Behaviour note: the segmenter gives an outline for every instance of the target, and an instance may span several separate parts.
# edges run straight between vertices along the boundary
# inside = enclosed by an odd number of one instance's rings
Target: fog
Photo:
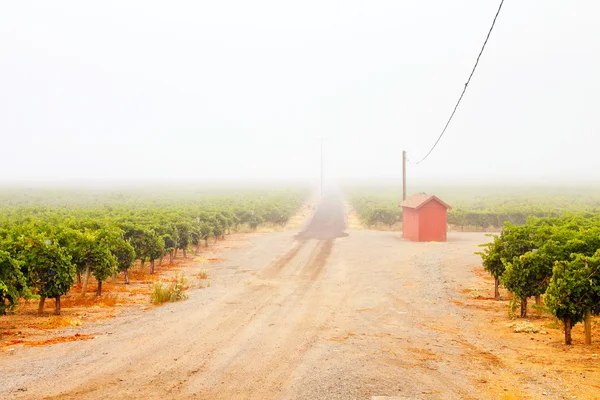
[[[401,175],[401,151],[407,150],[409,182],[593,181],[600,178],[599,138],[600,72],[600,3],[596,1],[507,0],[478,68],[452,124],[432,155],[420,165],[412,164],[425,155],[441,131],[467,79],[500,1],[323,1],[242,1],[160,2],[119,0],[98,2],[64,1],[4,1],[0,6],[0,183],[181,182],[273,181],[316,182],[319,177],[321,136],[324,144],[324,169],[327,180],[398,180]]]

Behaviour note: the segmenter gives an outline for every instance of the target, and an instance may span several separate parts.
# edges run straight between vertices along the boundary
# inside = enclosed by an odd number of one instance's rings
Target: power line
[[[471,72],[467,81],[450,117],[447,122],[443,130],[432,147],[426,155],[419,161],[415,164],[418,164],[425,160],[432,152],[435,148],[444,134],[448,127],[455,114],[460,103],[463,97],[480,60],[482,54],[494,27],[499,14],[503,6],[504,0],[501,0],[500,4],[494,18],[485,40],[477,58],[476,62]]]

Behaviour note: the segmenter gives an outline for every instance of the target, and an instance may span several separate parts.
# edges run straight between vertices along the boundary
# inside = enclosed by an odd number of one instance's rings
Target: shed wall
[[[446,208],[437,202],[433,201],[426,204],[418,210],[418,222],[419,226],[418,231],[418,239],[413,239],[420,241],[435,241],[442,242],[447,240],[447,212]]]
[[[410,240],[417,241],[419,240],[419,216],[418,211],[412,208],[403,207],[403,224],[402,222],[403,230],[403,237]]]

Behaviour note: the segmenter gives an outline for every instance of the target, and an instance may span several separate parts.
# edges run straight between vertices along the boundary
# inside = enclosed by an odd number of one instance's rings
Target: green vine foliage
[[[573,325],[582,321],[586,313],[594,311],[600,304],[600,251],[593,256],[575,255],[572,260],[557,262],[553,270],[553,276],[544,298],[547,306],[556,317],[563,320],[568,317]]]
[[[121,272],[125,271],[132,266],[135,260],[135,251],[132,245],[126,240],[122,239],[114,244],[110,249],[112,253],[116,260],[117,266],[117,270]]]
[[[501,235],[489,234],[485,236],[493,237],[492,241],[486,244],[479,245],[485,249],[481,252],[477,252],[474,254],[480,255],[483,261],[482,263],[485,270],[493,276],[494,278],[499,279],[505,271],[505,267],[503,259],[506,259],[506,254],[504,241]]]
[[[552,288],[552,292],[566,294],[570,287],[577,293],[573,295],[581,297],[581,287],[573,283],[580,279],[584,264],[579,260],[593,256],[600,248],[600,220],[596,217],[583,214],[569,214],[561,217],[541,218],[529,218],[525,225],[519,226],[508,223],[504,225],[501,235],[492,235],[493,239],[490,243],[483,245],[484,251],[478,253],[482,258],[484,268],[495,277],[499,277],[503,286],[514,295],[510,313],[514,313],[517,300],[521,303],[521,317],[527,316],[527,302],[530,297],[543,295]],[[556,296],[548,297],[548,309],[559,318],[569,315],[573,324],[579,321],[585,313],[587,304],[584,300],[569,303],[570,311],[565,315],[563,300],[557,303]],[[588,259],[586,265],[593,264],[593,259]],[[582,298],[593,298],[592,293]],[[556,269],[559,264],[563,269]],[[559,285],[557,279],[561,279]]]
[[[75,266],[71,260],[71,254],[55,240],[40,233],[30,232],[29,236],[20,236],[14,244],[15,254],[16,259],[21,262],[28,279],[28,287],[34,290],[37,295],[48,297],[57,297],[66,294],[74,284]]]
[[[23,297],[30,296],[25,277],[21,271],[21,267],[19,262],[11,257],[8,252],[0,250],[0,315],[4,315],[8,312],[12,312],[19,302],[19,299]]]

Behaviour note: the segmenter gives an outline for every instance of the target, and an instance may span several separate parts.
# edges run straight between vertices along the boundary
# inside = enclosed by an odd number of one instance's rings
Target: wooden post
[[[402,173],[403,177],[402,177],[403,197],[403,201],[406,200],[407,189],[406,188],[406,151],[402,151]]]
[[[584,319],[585,337],[585,344],[587,345],[591,345],[592,343],[591,332],[592,328],[591,323],[591,313],[590,311],[586,311]]]

